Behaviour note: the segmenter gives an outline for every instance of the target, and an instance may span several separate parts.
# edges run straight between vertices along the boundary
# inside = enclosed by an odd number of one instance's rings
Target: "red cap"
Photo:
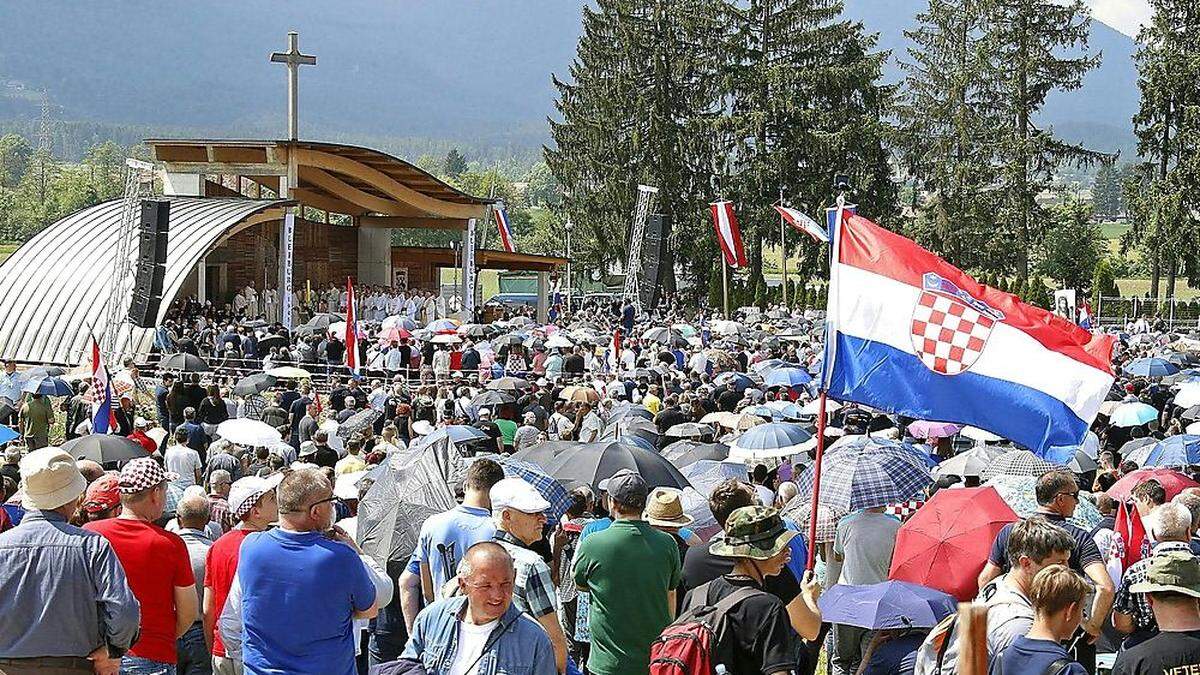
[[[96,513],[108,510],[120,504],[118,477],[116,473],[107,473],[91,483],[86,490],[85,499],[82,505],[83,510],[89,513]]]

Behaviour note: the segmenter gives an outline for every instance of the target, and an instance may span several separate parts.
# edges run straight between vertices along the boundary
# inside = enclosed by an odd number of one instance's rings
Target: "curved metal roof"
[[[0,355],[20,361],[77,365],[90,359],[90,333],[94,330],[98,337],[106,330],[105,306],[112,288],[112,273],[121,223],[122,201],[118,199],[87,208],[52,224],[18,249],[0,268]],[[157,318],[160,322],[190,272],[205,254],[242,228],[282,214],[265,213],[294,201],[196,198],[172,198],[163,297]],[[122,325],[114,350],[117,354],[148,353],[153,341],[153,330]],[[129,293],[120,300],[123,318],[130,303]],[[136,236],[130,243],[130,254],[136,260],[138,246]]]

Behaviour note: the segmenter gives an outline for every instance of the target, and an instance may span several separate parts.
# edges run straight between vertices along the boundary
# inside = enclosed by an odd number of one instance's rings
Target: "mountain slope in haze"
[[[319,66],[300,69],[301,131],[303,136],[344,139],[418,136],[533,148],[547,140],[546,116],[554,112],[550,72],[565,76],[579,35],[582,0],[259,0],[75,2],[67,0],[5,0],[0,3],[0,119],[33,118],[38,115],[38,90],[46,89],[60,118],[104,123],[198,130],[229,136],[278,136],[284,132],[285,67],[267,62],[268,53],[285,48],[287,30],[299,30],[301,51],[317,55]],[[1065,138],[1109,151],[1129,146],[1130,118],[1138,104],[1133,40],[1098,22],[1093,22],[1092,49],[1104,52],[1104,65],[1089,75],[1082,90],[1051,95],[1042,119]],[[886,74],[891,82],[901,77],[896,60],[905,56],[904,30],[913,27],[923,0],[847,0],[847,16],[863,21],[868,30],[880,33],[880,47],[894,52]]]

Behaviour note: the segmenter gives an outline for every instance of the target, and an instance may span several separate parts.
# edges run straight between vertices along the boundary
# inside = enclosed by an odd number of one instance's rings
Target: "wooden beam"
[[[455,230],[461,231],[466,229],[467,221],[463,219],[419,217],[362,215],[359,219],[359,226],[370,228],[432,229]]]
[[[167,172],[178,173],[219,175],[228,174],[271,176],[287,175],[287,166],[261,163],[248,164],[199,161],[169,161],[163,161],[163,167]]]
[[[333,175],[318,168],[309,166],[300,166],[299,170],[300,184],[310,183],[320,188],[324,191],[340,199],[360,206],[364,212],[369,211],[394,216],[409,216],[422,215],[416,209],[408,208],[404,205],[389,199],[377,197],[352,186]]]
[[[359,215],[365,212],[363,208],[354,204],[318,191],[311,188],[291,188],[291,197],[305,206],[351,215]]]
[[[326,152],[302,148],[294,149],[298,165],[307,165],[350,176],[376,187],[397,201],[410,205],[435,217],[464,219],[471,218],[483,218],[486,213],[487,205],[463,204],[443,201],[419,192],[403,184],[379,170],[356,160]]]

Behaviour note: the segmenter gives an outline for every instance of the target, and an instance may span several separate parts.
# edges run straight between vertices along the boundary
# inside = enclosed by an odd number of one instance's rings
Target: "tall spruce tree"
[[[901,65],[906,73],[898,106],[900,157],[912,181],[917,218],[913,228],[915,237],[923,244],[957,262],[986,270],[1001,271],[1004,254],[998,248],[1007,245],[994,237],[996,198],[990,187],[998,180],[990,149],[996,144],[999,126],[986,83],[995,77],[994,66],[986,45],[988,0],[931,0],[927,10],[917,16],[918,27],[905,33],[913,45]]]
[[[681,262],[701,279],[707,278],[715,252],[710,223],[705,220],[713,160],[719,154],[712,129],[718,101],[716,60],[723,30],[721,0],[598,0],[593,8],[583,8],[583,31],[568,79],[553,78],[560,95],[556,105],[561,120],[550,120],[554,147],[545,149],[546,162],[565,192],[564,209],[587,231],[578,255],[592,264],[603,265],[627,259],[630,226],[639,182],[659,187],[657,210],[671,217]],[[674,289],[673,257],[667,256],[664,283],[669,291]]]
[[[1030,272],[1032,254],[1042,233],[1041,224],[1049,220],[1035,197],[1048,186],[1053,170],[1065,160],[1083,165],[1106,157],[1064,142],[1034,122],[1050,91],[1079,89],[1085,74],[1098,65],[1100,56],[1087,53],[1091,15],[1083,0],[987,0],[985,49],[990,53],[992,78],[987,82],[992,111],[988,115],[1000,124],[993,160],[998,168],[999,233],[1012,247],[1010,267],[1022,279]]]
[[[1118,216],[1124,212],[1123,198],[1120,177],[1112,162],[1104,162],[1099,167],[1093,183],[1092,193],[1093,207],[1096,214],[1100,216]]]
[[[883,222],[892,222],[896,209],[896,191],[883,142],[892,91],[879,83],[886,53],[875,52],[876,36],[866,34],[861,23],[843,19],[843,0],[749,0],[726,3],[728,49],[723,71],[725,112],[719,125],[722,140],[727,144],[723,196],[736,202],[753,283],[762,284],[763,247],[778,244],[779,219],[771,205],[777,203],[782,189],[785,201],[818,217],[821,209],[830,203],[834,175],[849,173],[861,211]],[[801,269],[818,270],[825,260],[818,247],[804,245],[804,238],[792,236],[788,242],[802,258]]]
[[[1154,18],[1139,34],[1140,48],[1136,56],[1139,73],[1140,108],[1133,121],[1139,144],[1139,153],[1147,161],[1139,176],[1129,182],[1130,191],[1142,189],[1142,193],[1126,195],[1139,200],[1128,242],[1137,246],[1148,264],[1151,276],[1150,297],[1158,299],[1163,273],[1167,276],[1167,297],[1174,296],[1175,276],[1182,266],[1191,280],[1198,278],[1196,210],[1200,188],[1200,84],[1200,67],[1195,62],[1195,54],[1200,52],[1200,11],[1192,0],[1150,0]],[[1152,204],[1144,198],[1151,195],[1156,199]]]

